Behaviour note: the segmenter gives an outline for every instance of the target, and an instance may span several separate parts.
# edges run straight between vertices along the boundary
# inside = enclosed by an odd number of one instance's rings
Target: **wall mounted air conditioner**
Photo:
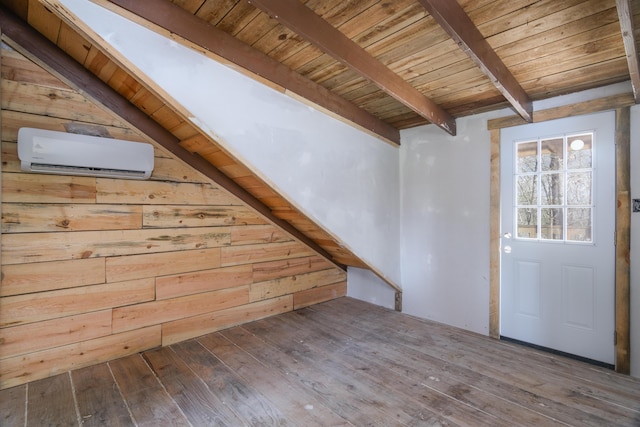
[[[30,128],[20,128],[18,132],[18,156],[21,162],[21,170],[30,172],[69,175],[79,175],[131,179],[149,179],[154,166],[154,150],[151,144],[126,141],[108,138]]]

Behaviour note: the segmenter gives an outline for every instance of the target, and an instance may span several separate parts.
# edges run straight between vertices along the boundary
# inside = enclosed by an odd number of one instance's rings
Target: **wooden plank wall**
[[[211,182],[156,146],[156,167],[150,181],[29,174],[20,172],[16,141],[19,127],[33,127],[63,131],[70,126],[96,127],[115,138],[145,141],[123,122],[99,108],[4,44],[2,48],[2,237],[0,297],[0,389],[205,334],[209,332],[335,298],[346,294],[346,273],[296,241]]]

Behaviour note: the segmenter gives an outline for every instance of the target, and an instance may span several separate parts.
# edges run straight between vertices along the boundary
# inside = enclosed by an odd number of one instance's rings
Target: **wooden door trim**
[[[615,271],[615,371],[630,374],[630,190],[630,106],[634,105],[633,94],[621,94],[565,106],[534,112],[533,123],[611,110],[616,110],[616,193],[617,203],[615,217],[616,228]],[[525,124],[520,116],[511,116],[491,120],[487,123],[490,134],[491,153],[490,216],[490,281],[489,336],[499,339],[500,333],[500,181],[500,129]]]
[[[630,107],[616,108],[616,220],[615,275],[615,327],[616,359],[615,363],[616,371],[628,374],[630,373],[630,220]]]
[[[494,129],[490,131],[491,144],[490,171],[491,180],[490,193],[490,282],[489,333],[491,337],[499,339],[500,335],[499,324],[500,326],[500,270],[501,266],[500,261],[500,193],[501,189],[500,184],[500,129]]]

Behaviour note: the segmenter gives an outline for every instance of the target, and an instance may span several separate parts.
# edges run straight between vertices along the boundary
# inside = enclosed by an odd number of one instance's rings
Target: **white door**
[[[609,364],[614,364],[615,260],[615,112],[601,113],[503,129],[501,135],[501,265],[500,332],[503,336]]]

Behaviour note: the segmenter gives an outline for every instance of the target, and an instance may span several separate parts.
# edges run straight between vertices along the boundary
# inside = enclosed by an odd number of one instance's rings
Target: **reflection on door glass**
[[[567,169],[588,169],[592,167],[592,134],[581,134],[567,137],[568,148],[567,153]]]
[[[516,143],[516,170],[514,177],[516,204],[516,238],[582,242],[592,242],[593,182],[594,133],[581,132],[577,134],[556,136]]]
[[[525,142],[517,144],[517,165],[516,169],[518,173],[537,172],[538,152],[538,141],[534,141],[532,142]]]
[[[541,140],[541,157],[542,171],[555,171],[562,170],[563,166],[564,150],[564,142],[563,138],[556,138],[552,139]]]

